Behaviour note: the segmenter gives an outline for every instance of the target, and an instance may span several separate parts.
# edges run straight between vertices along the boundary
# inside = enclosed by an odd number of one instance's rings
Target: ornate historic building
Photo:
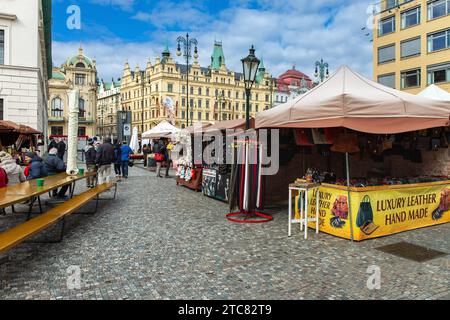
[[[53,68],[52,77],[49,82],[49,90],[50,92],[48,104],[49,124],[49,136],[66,136],[68,132],[68,99],[67,90],[77,89],[80,91],[79,108],[79,136],[94,136],[96,133],[96,124],[97,114],[96,110],[97,106],[97,77],[96,62],[84,55],[82,47],[80,48],[77,55],[70,57],[60,68]]]
[[[98,86],[97,97],[97,136],[104,137],[113,137],[117,138],[117,112],[121,110],[121,97],[120,92],[121,84],[121,80],[114,81],[112,78],[112,82],[108,83],[102,80]]]
[[[291,100],[313,88],[314,84],[310,77],[303,73],[295,69],[295,65],[293,68],[287,71],[280,76],[277,80],[277,88],[275,94],[275,105],[279,105]]]
[[[172,56],[167,46],[163,52],[161,57],[157,57],[154,65],[149,60],[144,71],[137,67],[133,71],[127,62],[123,73],[121,91],[121,101],[123,109],[132,111],[132,127],[137,126],[140,132],[149,130],[163,120],[171,120],[169,109],[173,111],[175,125],[182,128],[186,127],[187,109],[189,103],[190,114],[189,119],[194,123],[198,121],[207,122],[245,118],[245,98],[243,73],[233,72],[226,67],[222,43],[215,42],[210,66],[201,68],[196,57],[189,69],[189,87],[186,86],[187,69],[185,65],[177,63]],[[262,63],[255,85],[252,90],[250,112],[252,116],[261,111],[270,107],[271,100],[270,78]]]

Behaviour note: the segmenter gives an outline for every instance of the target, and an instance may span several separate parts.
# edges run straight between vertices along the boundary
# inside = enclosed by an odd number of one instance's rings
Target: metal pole
[[[353,233],[353,225],[352,208],[351,199],[350,184],[350,180],[349,161],[349,155],[350,154],[346,153],[346,167],[347,183],[348,201],[349,205],[350,233],[351,242],[353,242],[354,238]]]
[[[246,130],[249,130],[250,128],[250,97],[251,89],[247,88],[246,90],[245,88],[246,96]]]
[[[141,122],[142,124],[141,137],[141,139],[144,132],[144,106],[145,98],[144,94],[145,86],[145,78],[144,80],[145,71],[142,75],[142,108],[142,112],[141,117],[142,117]]]
[[[187,93],[187,127],[189,127],[190,109],[189,90],[190,90],[189,85],[189,57],[190,53],[189,40],[189,34],[187,34],[186,37],[185,51],[186,61],[186,71],[187,69],[186,77],[187,89],[186,87]],[[192,124],[192,118],[191,120],[191,126]]]

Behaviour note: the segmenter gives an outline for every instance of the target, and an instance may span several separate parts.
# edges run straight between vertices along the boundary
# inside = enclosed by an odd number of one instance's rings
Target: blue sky
[[[149,59],[153,61],[167,43],[172,51],[175,52],[177,36],[188,32],[199,41],[200,65],[208,66],[214,40],[222,41],[227,65],[232,70],[241,71],[240,59],[246,55],[250,45],[255,44],[257,56],[262,57],[269,72],[277,76],[294,65],[298,69],[313,77],[315,61],[321,58],[329,62],[332,71],[344,63],[369,77],[372,73],[371,61],[372,51],[370,37],[366,36],[367,31],[361,29],[370,17],[366,12],[371,1],[363,0],[201,0],[194,1],[188,0],[75,0],[69,1],[55,0],[53,10],[53,48],[54,64],[59,65],[69,56],[76,54],[78,46],[82,43],[86,55],[97,60],[99,77],[109,81],[112,77],[121,77],[124,63],[128,60],[133,69],[136,65],[143,67]],[[81,8],[81,30],[69,30],[65,24],[69,16],[66,11],[69,6],[75,4]]]

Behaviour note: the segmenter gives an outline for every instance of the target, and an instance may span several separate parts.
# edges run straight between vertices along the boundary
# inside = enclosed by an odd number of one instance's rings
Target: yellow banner
[[[330,187],[321,187],[319,191],[320,195],[319,208],[319,221],[320,231],[350,240],[350,226],[351,220],[353,227],[353,238],[357,241],[384,236],[414,229],[450,222],[450,185],[425,185],[412,188],[384,189],[362,192],[350,191],[350,199],[348,191]],[[309,197],[308,212],[311,218],[315,217],[316,191]],[[295,205],[296,218],[299,218],[299,197],[296,197]],[[310,228],[315,228],[315,223],[309,223]]]

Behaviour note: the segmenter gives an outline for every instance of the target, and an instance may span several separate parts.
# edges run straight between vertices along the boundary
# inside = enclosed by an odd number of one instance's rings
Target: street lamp
[[[255,82],[260,62],[260,61],[255,55],[255,50],[253,44],[249,51],[249,55],[241,60],[243,65],[244,82],[245,86],[246,98],[246,130],[250,129],[250,96],[252,87]]]
[[[315,76],[316,78],[320,78],[320,82],[323,82],[325,78],[328,78],[329,76],[329,64],[321,59],[319,63],[319,61],[316,61],[315,66]],[[325,70],[326,68],[326,72]]]
[[[192,47],[194,46],[194,58],[197,59],[198,57],[198,51],[197,47],[199,42],[194,38],[190,39],[189,34],[186,34],[186,37],[181,36],[177,38],[177,53],[176,51],[177,56],[183,56],[186,60],[186,84],[187,100],[186,98],[187,106],[187,127],[189,127],[190,104],[189,97],[189,59],[192,57],[191,52]],[[192,116],[190,125],[192,126],[192,120]]]

